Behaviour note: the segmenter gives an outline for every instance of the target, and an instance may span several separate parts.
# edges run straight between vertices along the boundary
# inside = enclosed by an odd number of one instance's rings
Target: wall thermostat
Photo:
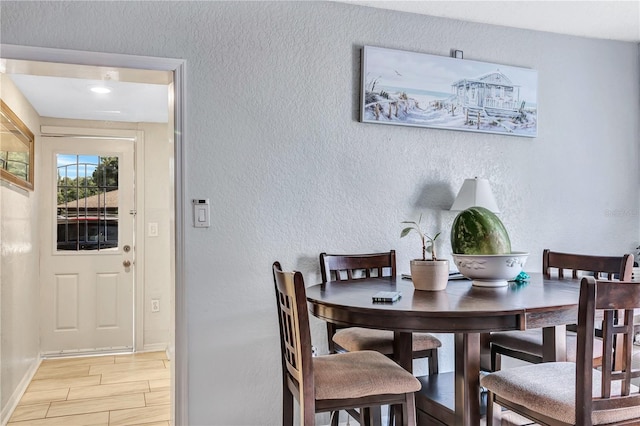
[[[197,228],[208,227],[210,226],[210,218],[209,199],[192,199],[193,211],[193,219],[194,223],[193,226]]]

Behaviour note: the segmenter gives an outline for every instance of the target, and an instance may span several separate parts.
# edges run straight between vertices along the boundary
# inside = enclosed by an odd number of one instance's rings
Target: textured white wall
[[[447,211],[464,178],[478,176],[490,178],[515,249],[532,252],[527,270],[540,270],[542,248],[606,254],[626,253],[639,244],[639,70],[637,45],[525,31],[334,3],[298,2],[2,2],[2,43],[179,58],[187,60],[186,198],[211,198],[211,229],[186,228],[186,288],[188,317],[189,415],[191,425],[274,425],[280,423],[279,348],[270,266],[277,259],[288,269],[300,269],[309,284],[319,279],[318,253],[325,250],[348,252],[397,249],[400,272],[408,271],[408,262],[419,250],[415,241],[399,238],[400,222],[425,212],[431,220],[429,230],[442,229],[446,237],[454,214]],[[534,139],[485,134],[364,124],[358,122],[360,49],[365,44],[447,56],[450,48],[463,49],[465,58],[538,69],[539,75],[539,137]],[[324,325],[314,320],[315,343],[323,343]],[[451,347],[443,349],[443,369],[451,366]],[[441,239],[440,254],[450,255],[447,238]],[[189,205],[183,207],[187,221],[191,218]]]
[[[38,201],[34,191],[27,191],[2,181],[0,185],[0,346],[0,411],[4,417],[6,408],[17,400],[18,395],[14,393],[23,380],[33,372],[39,358],[39,317],[33,313],[38,304],[39,290],[38,257],[39,243],[37,215]],[[1,98],[35,135],[35,144],[39,141],[38,132],[40,121],[36,112],[8,78],[3,73],[0,77]],[[38,169],[36,165],[34,187],[37,192],[39,186]],[[35,161],[37,166],[39,158],[35,155]]]
[[[145,138],[144,157],[144,191],[145,195],[144,208],[145,237],[144,258],[144,346],[145,350],[156,349],[164,350],[172,340],[172,319],[173,299],[172,294],[173,288],[172,269],[170,259],[173,254],[172,245],[172,231],[171,227],[174,222],[173,205],[173,184],[172,165],[174,160],[173,149],[173,136],[166,124],[148,123],[140,123],[139,129],[144,131]],[[149,223],[158,223],[158,237],[150,237],[147,232]],[[151,312],[151,299],[158,299],[160,304],[160,312]]]

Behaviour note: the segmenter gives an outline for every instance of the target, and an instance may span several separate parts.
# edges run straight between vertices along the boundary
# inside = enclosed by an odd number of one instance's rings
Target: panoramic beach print
[[[532,137],[537,137],[537,71],[529,69],[468,60],[375,47],[364,46],[362,57],[362,90],[361,121],[368,123],[389,124],[480,132]]]

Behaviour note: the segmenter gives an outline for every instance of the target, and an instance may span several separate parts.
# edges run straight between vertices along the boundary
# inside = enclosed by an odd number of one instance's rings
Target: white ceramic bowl
[[[513,252],[509,254],[493,255],[475,255],[453,254],[454,264],[462,275],[472,280],[472,284],[476,286],[487,287],[497,287],[506,286],[509,280],[512,280],[518,276],[523,269],[529,254],[526,252]]]

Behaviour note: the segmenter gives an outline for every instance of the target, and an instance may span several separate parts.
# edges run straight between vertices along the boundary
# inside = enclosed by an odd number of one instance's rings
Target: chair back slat
[[[582,407],[576,410],[576,416],[583,415],[583,418],[576,417],[576,424],[591,424],[592,411],[616,409],[640,405],[640,394],[638,387],[632,386],[632,379],[640,377],[640,369],[634,369],[632,365],[633,319],[634,309],[640,308],[640,282],[597,280],[593,277],[588,276],[581,279],[576,369],[576,407]],[[596,315],[597,310],[604,310],[602,331],[603,347],[601,373],[594,370],[592,356]],[[601,377],[601,384],[599,393],[593,391],[594,374]],[[616,360],[616,353],[623,355]]]
[[[614,337],[614,323],[615,317],[613,311],[605,311],[602,323],[603,356],[602,357],[602,373],[603,379],[601,385],[601,396],[608,398],[611,396],[611,383],[614,370],[613,358],[612,354],[616,343]]]
[[[273,272],[279,318],[283,376],[283,380],[292,384],[297,391],[301,409],[311,410],[311,414],[315,412],[313,406],[315,398],[314,391],[314,383],[312,365],[312,348],[305,286],[301,272],[283,272],[279,263],[275,262],[273,266]]]
[[[552,276],[552,271],[556,271],[558,278],[564,278],[565,272],[570,271],[571,277],[575,279],[585,274],[593,274],[596,279],[605,279],[612,280],[616,278],[622,281],[630,281],[633,268],[633,255],[627,254],[620,256],[603,256],[576,254],[556,252],[545,249],[543,253],[543,273],[548,277]]]
[[[361,254],[334,254],[320,253],[321,274],[323,282],[338,281],[349,281],[364,278],[390,276],[396,276],[396,268],[395,249],[389,252]]]

